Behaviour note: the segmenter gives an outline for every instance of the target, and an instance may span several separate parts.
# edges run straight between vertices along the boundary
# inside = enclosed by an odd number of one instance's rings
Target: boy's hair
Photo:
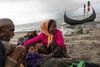
[[[35,47],[35,45],[33,44],[29,44],[25,46],[26,50],[26,52],[27,54],[30,47],[31,46]]]

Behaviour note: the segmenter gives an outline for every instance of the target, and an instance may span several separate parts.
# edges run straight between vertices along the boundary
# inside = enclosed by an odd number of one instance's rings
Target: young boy
[[[25,66],[28,67],[36,67],[38,63],[46,57],[49,57],[51,55],[49,54],[50,55],[37,53],[36,48],[35,50],[35,45],[31,44],[30,44],[25,46],[27,54],[25,60]],[[53,54],[52,55],[53,57]]]
[[[76,63],[76,61],[69,58],[53,58],[54,55],[52,53],[50,54],[43,54],[37,53],[36,48],[35,50],[35,45],[31,44],[30,44],[26,46],[25,46],[27,54],[25,60],[25,66],[28,67],[100,67],[100,66],[95,64],[87,63],[83,61],[79,62],[78,60]]]
[[[26,67],[46,67],[44,66],[49,67],[62,67],[67,66],[72,63],[75,61],[73,61],[60,58],[53,58],[54,54],[50,53],[51,54],[43,54],[37,53],[36,48],[35,50],[35,45],[31,44],[30,44],[26,46],[25,46],[27,54],[25,59],[25,63]],[[65,62],[65,60],[66,60],[66,61]]]

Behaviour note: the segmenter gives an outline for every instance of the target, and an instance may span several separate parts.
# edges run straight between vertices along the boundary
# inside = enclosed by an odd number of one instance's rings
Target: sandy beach
[[[67,50],[69,51],[67,51],[70,57],[80,61],[82,60],[86,62],[91,62],[95,63],[100,64],[100,36],[99,32],[100,34],[100,29],[93,28],[89,33],[85,34],[78,34],[80,35],[74,34],[70,36],[62,36],[64,37],[64,41],[67,47]],[[15,32],[15,36],[11,39],[11,43],[16,44],[17,43],[17,39],[22,36],[26,35],[26,32]]]

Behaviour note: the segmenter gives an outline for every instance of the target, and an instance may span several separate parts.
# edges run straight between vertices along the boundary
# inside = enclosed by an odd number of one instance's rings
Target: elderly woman
[[[57,29],[56,25],[56,21],[52,19],[48,19],[50,20],[47,20],[43,22],[42,21],[41,27],[42,33],[34,38],[27,41],[22,45],[25,46],[29,44],[34,44],[43,42],[41,43],[44,45],[39,48],[39,53],[46,53],[47,54],[52,53],[49,55],[58,55],[56,54],[60,53],[55,51],[59,49],[57,49],[58,46],[62,46],[63,48],[63,52],[59,55],[61,56],[55,56],[58,57],[69,57],[67,54],[66,45],[64,44],[64,40],[60,30]]]

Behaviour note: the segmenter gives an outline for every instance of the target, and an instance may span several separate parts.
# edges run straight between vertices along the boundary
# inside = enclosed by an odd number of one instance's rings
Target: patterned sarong
[[[74,59],[70,60],[72,59],[62,58],[54,58],[48,57],[46,58],[41,61],[39,62],[41,63],[38,63],[37,67],[100,67],[100,65],[98,64],[90,63],[82,61],[75,61]]]
[[[15,67],[17,63],[17,61],[16,61],[11,58],[9,57],[11,56],[7,56],[6,60],[5,61],[4,67]]]
[[[38,65],[38,67],[67,67],[76,61],[72,60],[74,61],[70,60],[68,60],[60,58],[48,58],[50,57],[46,58],[41,61],[40,62]]]
[[[43,53],[48,54],[52,52],[57,46],[58,45],[54,42],[50,43],[50,44],[48,48],[46,47],[48,46],[41,46],[38,51],[39,53]]]
[[[52,52],[52,53],[56,55],[53,57],[57,57],[64,58],[62,57],[69,58],[68,54],[67,56],[67,49],[66,48],[62,49],[61,50],[61,46],[57,46],[57,43],[56,42],[52,42],[52,44],[51,42],[48,48],[46,47],[48,46],[41,46],[38,51],[38,53],[43,53],[48,54]],[[59,52],[56,51],[60,50],[59,51]],[[62,51],[62,52],[61,53],[61,51]]]

